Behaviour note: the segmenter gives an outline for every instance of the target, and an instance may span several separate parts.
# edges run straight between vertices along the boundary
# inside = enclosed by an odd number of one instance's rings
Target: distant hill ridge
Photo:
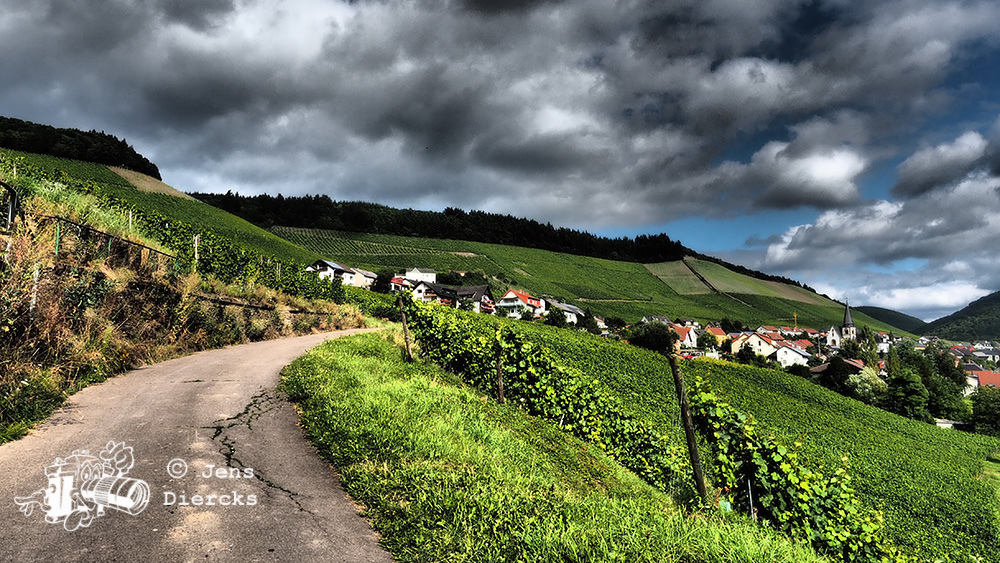
[[[716,263],[736,272],[758,279],[783,283],[812,290],[798,281],[757,271],[693,251],[665,234],[613,238],[601,237],[588,232],[544,224],[530,219],[492,213],[448,208],[441,212],[394,208],[379,204],[356,201],[335,201],[325,195],[293,196],[289,197],[268,195],[244,196],[229,192],[225,194],[189,193],[193,197],[268,229],[277,226],[324,229],[328,230],[468,241],[533,248],[596,258],[641,263],[656,263],[680,260],[687,256]]]
[[[136,151],[123,139],[101,132],[94,131],[84,132],[77,129],[59,128],[18,119],[0,116],[0,147],[19,151],[53,156],[125,168],[162,180],[157,166]]]
[[[865,313],[871,317],[911,333],[917,334],[921,334],[927,325],[926,322],[918,318],[894,310],[873,306],[859,306],[852,309]]]
[[[1000,292],[996,292],[974,301],[964,308],[952,314],[929,323],[920,331],[921,334],[934,335],[951,340],[964,341],[972,341],[984,339],[1000,339]]]

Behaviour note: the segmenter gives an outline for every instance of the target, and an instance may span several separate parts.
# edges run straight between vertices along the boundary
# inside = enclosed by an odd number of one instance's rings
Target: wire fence
[[[37,219],[39,230],[51,225],[54,237],[55,261],[82,265],[102,261],[112,268],[128,268],[141,275],[149,275],[161,269],[177,268],[176,257],[151,247],[94,228],[63,217],[38,214],[33,216]]]

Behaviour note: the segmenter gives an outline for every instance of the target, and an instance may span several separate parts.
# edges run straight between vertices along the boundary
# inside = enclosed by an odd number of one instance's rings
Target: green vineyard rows
[[[756,288],[767,295],[738,294],[731,296],[708,292],[680,295],[652,272],[675,273],[680,267],[663,264],[646,266],[636,263],[593,258],[529,248],[463,241],[284,227],[275,226],[271,231],[327,259],[374,271],[391,268],[397,273],[411,267],[432,268],[439,272],[456,271],[480,272],[492,280],[494,295],[515,287],[585,308],[600,316],[618,316],[631,323],[649,315],[692,318],[707,321],[729,317],[754,326],[765,324],[792,325],[797,314],[800,326],[825,329],[842,321],[843,306],[801,289],[755,280],[708,263],[695,262],[728,287]],[[880,330],[893,330],[889,326],[857,313],[854,320]]]

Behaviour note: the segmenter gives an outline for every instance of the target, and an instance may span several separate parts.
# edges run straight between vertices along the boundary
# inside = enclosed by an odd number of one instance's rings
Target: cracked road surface
[[[0,561],[310,561],[389,562],[391,557],[377,545],[377,537],[343,491],[334,471],[319,457],[299,429],[293,406],[275,393],[281,368],[326,339],[360,331],[344,331],[237,346],[201,353],[148,366],[82,390],[29,436],[0,447]],[[133,448],[134,466],[115,477],[142,480],[148,484],[148,504],[135,515],[111,508],[98,515],[98,508],[113,501],[137,511],[141,502],[142,485],[129,488],[111,487],[112,478],[97,480],[77,475],[68,491],[97,491],[59,497],[61,503],[89,508],[90,524],[68,532],[66,522],[79,522],[82,511],[62,517],[40,503],[26,516],[15,501],[49,487],[46,469],[80,449],[97,457],[111,440]],[[188,471],[181,477],[177,459],[185,462]],[[99,482],[109,483],[110,492],[100,490]]]

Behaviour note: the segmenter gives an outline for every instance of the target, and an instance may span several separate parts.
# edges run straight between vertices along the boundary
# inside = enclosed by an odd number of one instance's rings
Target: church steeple
[[[844,340],[857,340],[857,331],[852,318],[849,304],[849,300],[845,300],[845,311],[843,324],[841,328],[842,336]]]

